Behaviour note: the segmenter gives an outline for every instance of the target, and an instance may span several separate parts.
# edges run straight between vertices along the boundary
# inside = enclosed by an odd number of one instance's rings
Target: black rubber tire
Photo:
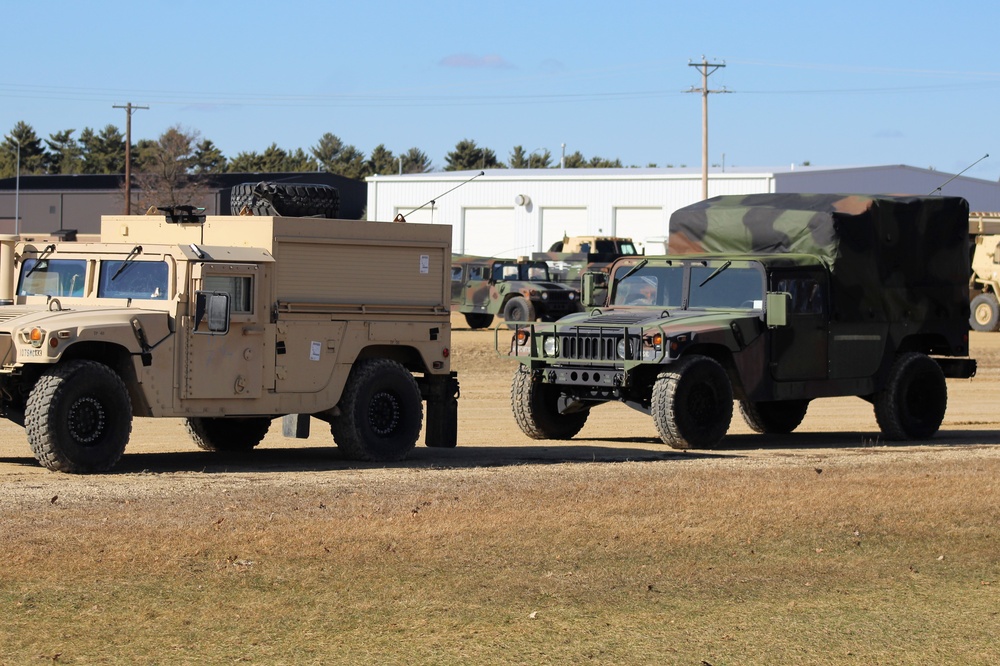
[[[506,322],[513,322],[517,323],[524,322],[532,322],[536,320],[536,313],[533,304],[526,298],[520,296],[516,296],[511,298],[504,304],[503,317]]]
[[[651,401],[651,414],[662,441],[673,448],[682,449],[699,448],[710,449],[716,447],[728,431],[733,413],[733,396],[731,383],[723,367],[711,357],[692,355],[679,360],[661,372],[654,383]]]
[[[739,404],[742,417],[749,427],[756,432],[764,434],[788,434],[794,431],[801,423],[807,411],[809,404],[809,399],[791,400],[756,402],[741,400]]]
[[[996,331],[1000,326],[1000,303],[994,293],[981,293],[972,299],[970,306],[970,326],[973,330],[986,332],[991,331]]]
[[[331,429],[335,442],[347,458],[354,460],[385,462],[401,460],[414,448],[420,433],[423,417],[423,407],[420,390],[411,373],[398,363],[389,359],[368,359],[354,364],[338,406],[340,414],[331,420]]]
[[[939,365],[924,353],[908,352],[899,356],[893,364],[884,388],[873,396],[876,419],[881,430],[886,439],[894,441],[930,438],[939,428],[947,408],[947,387],[944,375]]]
[[[32,450],[39,463],[50,470],[74,473],[100,473],[112,469],[122,456],[130,436],[132,421],[132,407],[126,386],[117,373],[103,363],[87,360],[73,360],[56,366],[41,376],[29,394],[25,415],[25,430]]]
[[[270,428],[272,419],[265,417],[231,418],[194,417],[186,419],[186,429],[197,446],[205,451],[224,452],[237,452],[250,451],[262,441]]]
[[[276,183],[263,181],[258,183],[244,183],[231,188],[230,200],[232,214],[238,214],[245,208],[255,215],[274,215],[290,217],[311,217],[336,218],[339,213],[339,190],[328,185],[316,184]]]
[[[470,329],[481,329],[489,327],[492,323],[494,316],[490,314],[482,313],[465,313],[464,317]]]
[[[533,439],[568,440],[578,434],[585,424],[589,415],[589,408],[567,413],[559,413],[558,406],[560,392],[557,386],[538,381],[527,368],[521,365],[514,374],[511,391],[511,405],[516,422],[524,434]]]

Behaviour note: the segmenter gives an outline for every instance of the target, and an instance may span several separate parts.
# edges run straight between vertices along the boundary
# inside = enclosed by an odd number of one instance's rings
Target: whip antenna
[[[949,179],[947,181],[930,192],[929,195],[933,195],[941,191],[944,187],[967,171],[980,162],[985,159],[989,157],[988,153],[982,157],[977,160],[971,164],[963,170]]]
[[[429,205],[433,206],[436,202],[436,199],[444,196],[477,178],[484,175],[485,171],[480,171],[479,173],[465,181],[458,184],[435,198],[430,200],[424,204],[410,211],[404,215],[400,213],[394,218],[394,222],[406,222],[405,217]]]

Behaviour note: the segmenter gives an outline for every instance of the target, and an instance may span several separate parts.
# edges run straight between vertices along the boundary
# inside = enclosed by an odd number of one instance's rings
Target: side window
[[[223,292],[229,295],[230,310],[231,314],[253,314],[253,276],[218,276],[210,275],[204,277],[204,291],[213,292]]]
[[[815,276],[796,276],[780,277],[775,280],[775,291],[786,292],[791,295],[790,313],[799,314],[822,314],[824,310],[824,296],[822,284]]]
[[[462,282],[462,266],[452,266],[451,271],[451,282]]]
[[[488,274],[487,267],[483,266],[471,266],[469,270],[469,280],[484,280],[488,279]]]

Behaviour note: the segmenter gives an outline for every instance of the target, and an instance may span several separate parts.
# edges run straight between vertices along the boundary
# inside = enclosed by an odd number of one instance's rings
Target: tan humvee
[[[982,331],[993,331],[1000,330],[1000,265],[1000,212],[970,212],[969,231],[974,243],[970,284],[971,310],[970,325],[973,330]]]
[[[2,415],[23,425],[37,460],[50,469],[71,472],[106,471],[118,461],[128,441],[132,416],[185,418],[196,444],[208,450],[249,451],[262,440],[273,418],[285,415],[285,435],[307,436],[310,415],[330,423],[335,442],[350,459],[399,460],[416,444],[422,424],[423,399],[428,402],[427,445],[451,447],[456,443],[458,381],[450,369],[449,275],[451,230],[449,226],[281,217],[145,215],[104,217],[100,242],[19,242],[13,237],[0,238],[0,408]]]

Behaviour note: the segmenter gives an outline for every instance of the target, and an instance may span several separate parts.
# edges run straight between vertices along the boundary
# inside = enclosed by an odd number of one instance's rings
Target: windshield
[[[84,292],[86,260],[54,259],[42,259],[28,258],[22,264],[19,288],[17,292],[19,296],[44,295],[58,297],[84,296]]]
[[[677,308],[682,307],[683,282],[684,266],[644,266],[622,280],[621,278],[633,267],[625,266],[618,269],[615,277],[617,282],[612,305],[653,305]]]
[[[710,265],[692,264],[654,265],[642,262],[638,264],[621,266],[616,270],[612,305],[649,305],[667,308],[684,308],[684,272],[690,267],[690,292],[686,308],[762,309],[764,296],[764,274],[757,265],[746,262],[714,262]]]
[[[735,267],[731,265],[722,264],[717,266],[692,266],[691,275],[691,292],[689,302],[689,308],[716,308],[737,309],[741,308],[762,309],[764,295],[763,274],[754,267]]]
[[[168,265],[164,262],[105,260],[101,264],[98,292],[98,297],[164,300],[168,298]]]
[[[532,281],[549,281],[548,265],[543,262],[537,262],[535,263],[514,263],[494,264],[493,269],[493,279],[496,281],[513,280]]]
[[[621,241],[598,239],[595,244],[595,253],[610,253],[622,255],[637,255],[638,253],[633,243],[629,241]]]

